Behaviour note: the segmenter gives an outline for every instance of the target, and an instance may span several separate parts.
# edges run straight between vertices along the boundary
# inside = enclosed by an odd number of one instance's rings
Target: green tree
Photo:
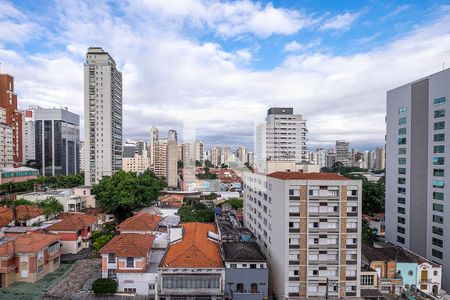
[[[117,287],[118,285],[117,281],[112,279],[106,278],[100,278],[96,280],[95,280],[92,285],[92,290],[96,295],[101,294],[113,294],[117,291]]]
[[[363,243],[365,243],[371,245],[375,242],[379,240],[379,237],[377,233],[377,230],[370,227],[368,222],[364,219],[363,218],[362,225],[362,239]]]
[[[215,167],[211,162],[210,160],[205,160],[205,166],[208,168],[214,168]]]
[[[203,204],[198,202],[193,199],[186,199],[184,204],[178,211],[178,215],[180,216],[181,222],[203,222],[210,223],[214,222],[214,208],[212,207],[210,208]]]
[[[121,221],[130,216],[135,209],[150,205],[154,203],[162,190],[167,187],[167,183],[164,179],[158,178],[152,171],[147,171],[139,175],[139,176],[132,172],[119,171],[110,176],[103,177],[98,184],[93,187],[93,192],[100,206],[106,210],[106,212],[114,214],[117,220]]]
[[[178,160],[177,164],[177,168],[179,169],[183,169],[184,167],[184,163],[182,162],[184,161]]]
[[[98,251],[116,235],[112,232],[104,231],[93,231],[92,236],[93,243],[92,244],[94,250]]]
[[[235,209],[243,208],[243,199],[239,198],[231,198],[221,203],[221,206],[225,205],[223,204],[228,204],[232,206]]]
[[[217,194],[213,192],[209,194],[206,198],[208,200],[213,200],[217,199],[218,195],[219,194]]]
[[[37,206],[43,209],[45,215],[48,219],[48,217],[56,215],[64,210],[63,206],[56,198],[52,197],[48,197],[47,199],[38,201],[36,202],[36,206]]]
[[[198,160],[195,161],[195,166],[199,167],[202,166],[202,162]]]

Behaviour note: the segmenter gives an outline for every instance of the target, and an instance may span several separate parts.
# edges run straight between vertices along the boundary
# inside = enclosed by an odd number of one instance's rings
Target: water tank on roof
[[[251,234],[246,232],[242,232],[244,233],[241,233],[240,238],[243,242],[250,242],[251,238]]]

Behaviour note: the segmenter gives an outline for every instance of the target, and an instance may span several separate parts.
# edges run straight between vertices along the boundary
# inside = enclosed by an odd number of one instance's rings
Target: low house
[[[103,247],[100,251],[102,258],[102,277],[114,279],[118,281],[118,291],[140,295],[154,295],[157,277],[157,267],[164,251],[153,251],[152,246],[155,239],[155,236],[149,234],[125,233],[116,236]]]
[[[16,281],[28,282],[33,283],[45,276],[45,275],[54,271],[60,266],[60,240],[58,235],[33,232],[15,236],[2,236],[0,239],[0,287],[6,287]]]
[[[154,214],[150,214],[146,212],[140,212],[120,223],[118,227],[118,230],[121,234],[126,233],[152,234],[154,235],[157,234],[158,227],[161,220],[160,216]]]
[[[10,183],[15,183],[24,182],[33,179],[37,179],[39,175],[39,171],[36,169],[31,168],[22,166],[23,167],[16,167],[18,168],[10,167],[6,167],[0,168],[0,186],[1,184]]]
[[[33,202],[41,201],[51,197],[55,198],[60,203],[63,205],[64,212],[81,212],[86,206],[86,201],[87,197],[83,196],[75,195],[74,189],[59,189],[55,190],[51,190],[44,192],[34,192],[21,195],[21,198]]]
[[[76,254],[82,250],[90,247],[92,243],[92,231],[96,230],[97,226],[97,217],[80,213],[64,214],[62,219],[57,221],[45,228],[45,230],[59,235],[62,246],[61,250],[62,254]]]
[[[378,272],[366,265],[361,266],[360,278],[361,298],[371,300],[380,300],[384,298],[383,294],[379,291],[378,286],[379,288],[378,279]]]
[[[268,275],[267,262],[266,258],[261,251],[257,243],[253,242],[224,242],[222,244],[224,263],[225,261],[225,297],[235,300],[244,300],[248,299],[257,300],[268,299]]]
[[[188,296],[203,297],[206,299],[222,299],[224,292],[225,271],[221,256],[220,245],[220,240],[215,224],[199,223],[185,223],[179,228],[170,228],[170,243],[158,269],[158,281],[159,295],[167,300],[184,298]]]
[[[5,208],[5,207],[0,208],[0,227],[9,226],[16,226],[14,225],[23,226],[32,226],[37,224],[46,220],[46,216],[41,208],[29,205],[19,205],[14,208],[14,207]]]

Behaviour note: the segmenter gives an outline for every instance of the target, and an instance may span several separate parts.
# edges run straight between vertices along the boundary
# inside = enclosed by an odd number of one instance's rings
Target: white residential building
[[[178,186],[178,155],[177,132],[174,130],[169,130],[168,134],[167,145],[167,179],[168,187],[177,188]]]
[[[266,122],[257,126],[256,133],[255,148],[255,156],[258,172],[265,172],[265,165],[267,161],[293,161],[301,163],[307,163],[309,159],[306,143],[307,139],[307,133],[306,120],[304,120],[302,115],[294,114],[293,108],[270,108],[267,113]]]
[[[324,297],[326,292],[326,283],[329,279],[329,297],[360,297],[359,281],[361,254],[361,181],[348,179],[336,174],[289,172],[277,172],[267,175],[246,172],[245,176],[244,203],[244,225],[253,232],[263,252],[267,257],[270,270],[270,294],[275,294],[280,299],[310,297]]]
[[[202,163],[204,163],[205,158],[204,157],[204,146],[203,142],[199,141],[196,141],[194,144],[194,161],[199,161]]]
[[[335,147],[336,153],[336,162],[341,162],[344,166],[348,167],[351,166],[351,154],[349,150],[349,142],[340,140],[336,141],[336,149]]]
[[[104,176],[110,176],[122,167],[122,128],[123,124],[122,113],[122,73],[117,70],[115,61],[109,54],[99,47],[90,47],[86,55],[86,62],[84,66],[84,96],[85,128],[84,132],[85,152],[85,185],[91,185],[97,183]]]
[[[449,249],[450,245],[450,177],[447,173],[450,159],[449,153],[450,145],[448,116],[450,112],[450,68],[391,90],[387,92],[387,101],[386,174],[386,239],[391,242],[436,262],[443,265],[443,274],[450,274],[450,253]],[[443,290],[450,289],[450,276],[443,276]]]
[[[126,171],[127,172],[134,172],[139,174],[144,172],[149,169],[150,169],[150,158],[147,157],[143,155],[140,155],[136,153],[133,157],[123,157],[122,160],[122,170]]]
[[[14,159],[13,150],[13,128],[7,125],[6,120],[6,110],[0,106],[0,168],[9,167],[13,166],[13,157]]]
[[[30,107],[30,108],[22,112],[23,120],[23,135],[22,139],[23,145],[23,156],[24,162],[31,160],[35,160],[36,158],[35,147],[36,143],[35,136],[34,107]]]

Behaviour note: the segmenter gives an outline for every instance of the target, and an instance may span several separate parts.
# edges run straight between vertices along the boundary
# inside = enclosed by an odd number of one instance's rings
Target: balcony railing
[[[231,289],[230,290],[230,298],[233,300],[260,300],[264,299],[264,293],[260,290],[256,291],[258,292],[253,292],[249,290],[238,291]]]

